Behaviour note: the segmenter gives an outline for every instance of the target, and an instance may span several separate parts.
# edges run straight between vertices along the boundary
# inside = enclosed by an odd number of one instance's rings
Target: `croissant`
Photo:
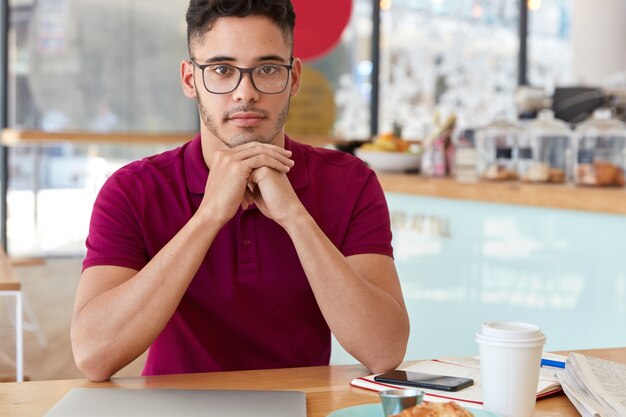
[[[446,403],[425,403],[403,410],[402,412],[390,417],[473,417],[473,414],[458,405],[454,402],[448,402]]]

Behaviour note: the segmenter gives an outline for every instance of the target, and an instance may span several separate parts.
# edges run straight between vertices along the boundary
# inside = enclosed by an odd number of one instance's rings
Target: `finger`
[[[241,206],[244,210],[251,206],[254,201],[254,194],[251,188],[246,188],[242,201]]]
[[[234,154],[221,152],[219,155],[214,155],[214,157],[212,165],[216,166],[223,165],[227,165],[243,163],[250,169],[258,168],[258,167],[266,165],[279,170],[282,172],[288,172],[289,168],[295,165],[295,162],[283,154],[267,148],[251,148]]]
[[[214,153],[211,168],[215,170],[230,169],[235,169],[243,175],[240,179],[248,178],[252,170],[264,166],[266,166],[284,173],[288,172],[295,163],[295,162],[282,154],[268,148],[256,148],[247,150],[236,155],[229,152],[221,150]]]
[[[248,169],[252,170],[257,169],[262,167],[266,167],[271,168],[280,172],[285,173],[289,172],[294,163],[292,160],[282,161],[266,155],[258,155],[243,161],[246,165]]]
[[[251,191],[256,198],[260,190],[259,183],[269,176],[274,175],[284,175],[276,170],[266,166],[261,167],[253,170],[250,177],[250,183],[254,184],[254,188],[251,188]]]
[[[266,143],[256,142],[249,142],[242,145],[237,146],[231,149],[234,153],[247,152],[245,151],[255,150],[259,151],[261,149],[278,152],[288,157],[292,155],[292,151],[286,149],[280,146],[275,145]]]
[[[289,160],[293,152],[274,145],[256,143],[251,146],[244,147],[244,145],[234,148],[230,150],[233,157],[239,160],[247,159],[257,155],[264,154],[284,161]]]
[[[254,153],[250,152],[250,153],[241,154],[242,161],[246,161],[251,159],[255,159],[260,160],[260,159],[267,160],[272,159],[287,167],[292,167],[296,163],[291,159],[280,153],[275,152],[271,151],[261,151],[263,152]]]

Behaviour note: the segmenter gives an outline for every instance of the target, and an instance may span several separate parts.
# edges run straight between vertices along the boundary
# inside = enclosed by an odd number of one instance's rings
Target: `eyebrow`
[[[205,60],[204,63],[208,64],[218,62],[232,62],[236,61],[236,58],[227,56],[215,56]],[[278,55],[264,55],[256,58],[255,57],[255,61],[260,62],[271,61],[288,62],[284,58]]]
[[[287,62],[289,61],[289,57],[288,59],[284,59],[283,57],[276,55],[265,55],[267,56],[262,56],[258,58],[257,57],[257,61],[274,61]]]

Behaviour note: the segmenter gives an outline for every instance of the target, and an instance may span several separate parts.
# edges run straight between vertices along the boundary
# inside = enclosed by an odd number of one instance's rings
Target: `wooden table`
[[[20,382],[23,381],[23,316],[21,284],[13,269],[11,261],[6,255],[4,251],[0,248],[0,296],[11,297],[15,297],[15,353],[16,381]]]
[[[378,402],[378,394],[349,386],[349,382],[354,378],[369,375],[367,369],[359,365],[343,365],[320,367],[282,369],[259,371],[245,371],[145,377],[116,378],[104,383],[94,383],[83,380],[65,380],[0,384],[0,416],[24,417],[29,416],[41,416],[71,389],[80,387],[99,388],[109,387],[132,388],[136,389],[149,388],[210,389],[258,389],[297,390],[306,392],[308,417],[324,417],[332,411],[348,406]],[[580,416],[565,395],[560,395],[538,401],[534,417],[568,417]],[[579,352],[610,360],[626,363],[626,348],[579,351]]]

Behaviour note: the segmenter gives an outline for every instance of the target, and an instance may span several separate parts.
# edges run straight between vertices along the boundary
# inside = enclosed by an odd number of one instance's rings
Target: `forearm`
[[[373,372],[381,372],[397,366],[403,359],[409,332],[408,316],[401,295],[396,297],[364,278],[350,263],[325,235],[310,215],[304,209],[288,223],[283,225],[292,239],[300,260],[322,312],[333,333],[344,348]]]
[[[77,364],[89,379],[105,380],[145,351],[160,333],[172,316],[219,230],[221,225],[193,217],[157,255],[140,271],[120,284],[114,286],[91,299],[79,302],[78,298],[74,314],[71,331],[73,349]]]

